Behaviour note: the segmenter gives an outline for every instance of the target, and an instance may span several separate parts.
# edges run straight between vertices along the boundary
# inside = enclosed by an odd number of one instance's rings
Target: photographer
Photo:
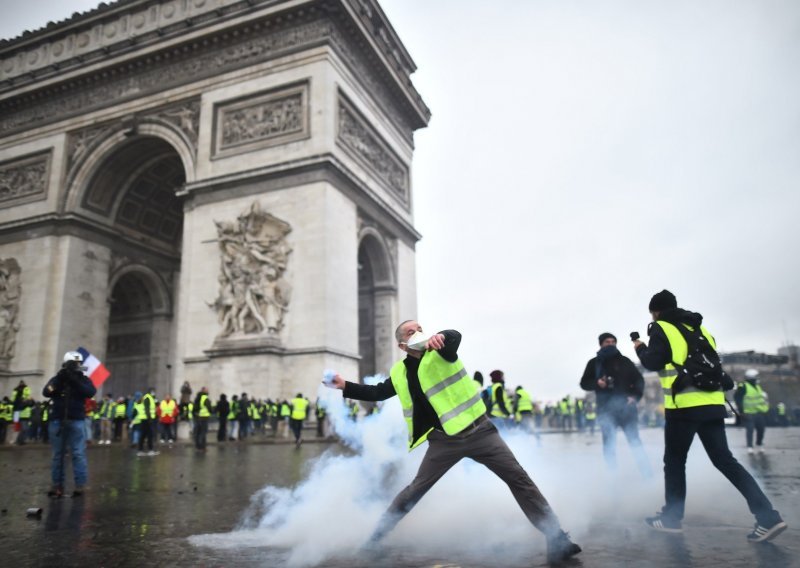
[[[53,449],[51,471],[53,485],[47,495],[58,498],[64,495],[64,459],[67,452],[71,453],[75,486],[72,497],[83,495],[87,481],[88,471],[84,422],[85,415],[84,400],[95,395],[97,389],[83,372],[83,356],[78,352],[71,351],[64,354],[62,367],[57,375],[50,379],[43,390],[43,396],[54,400],[49,422],[49,435]]]
[[[580,383],[582,390],[595,391],[598,420],[602,435],[604,456],[609,469],[616,470],[616,430],[619,426],[625,434],[642,476],[648,478],[652,476],[650,464],[639,437],[637,404],[643,395],[644,383],[642,375],[631,361],[620,353],[617,347],[617,339],[612,333],[602,333],[598,339],[600,347],[596,357],[588,361]]]
[[[674,533],[681,532],[686,498],[686,460],[693,438],[697,435],[713,465],[730,481],[746,500],[750,511],[756,518],[755,528],[746,538],[753,543],[772,540],[787,528],[786,524],[753,478],[733,456],[728,447],[724,423],[726,412],[724,391],[733,388],[733,381],[719,368],[720,382],[712,391],[709,385],[695,381],[696,375],[692,375],[692,383],[685,383],[686,367],[696,360],[699,344],[710,348],[701,355],[707,363],[717,358],[715,339],[704,326],[701,314],[678,308],[676,297],[666,289],[653,296],[648,307],[653,320],[648,329],[649,345],[645,345],[634,332],[631,337],[638,357],[645,368],[658,372],[665,397],[664,465],[666,502],[661,512],[645,521],[652,529]],[[700,378],[707,378],[710,374],[700,373]]]

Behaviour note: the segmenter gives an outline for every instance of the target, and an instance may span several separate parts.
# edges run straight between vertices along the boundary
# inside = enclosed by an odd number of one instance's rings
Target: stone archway
[[[97,162],[76,206],[86,214],[103,220],[101,227],[110,228],[117,237],[106,244],[109,250],[108,298],[109,310],[105,357],[105,363],[112,375],[103,389],[117,396],[125,396],[153,385],[161,396],[172,389],[171,363],[174,355],[173,311],[181,262],[183,205],[177,194],[186,182],[184,162],[178,151],[167,141],[155,136],[134,134],[121,140]]]
[[[138,390],[142,391],[149,386],[162,386],[157,384],[162,366],[166,367],[169,355],[168,344],[163,339],[170,334],[171,313],[168,292],[158,276],[141,266],[128,266],[113,278],[109,300],[110,306],[108,339],[106,351],[106,366],[113,371],[104,390],[118,396],[126,396]]]
[[[363,230],[358,251],[358,313],[359,353],[361,357],[359,364],[359,373],[361,378],[379,373],[388,374],[392,359],[393,331],[397,290],[392,262],[384,239],[376,230],[370,228]]]

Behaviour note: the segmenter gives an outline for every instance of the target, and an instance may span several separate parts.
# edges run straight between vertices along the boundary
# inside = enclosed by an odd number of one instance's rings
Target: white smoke
[[[256,493],[239,526],[230,533],[190,537],[194,544],[219,548],[264,547],[283,551],[280,562],[289,566],[318,566],[337,559],[360,558],[362,548],[394,496],[413,479],[427,445],[408,454],[406,427],[397,397],[384,402],[381,412],[351,421],[340,391],[321,387],[318,397],[327,408],[334,430],[350,450],[343,455],[340,448],[333,448],[314,461],[306,478],[290,489],[268,486]],[[646,530],[641,519],[652,514],[663,504],[663,478],[660,472],[663,431],[643,429],[642,436],[655,477],[642,480],[623,434],[619,431],[617,448],[618,470],[611,473],[604,464],[599,431],[592,437],[587,433],[543,435],[540,447],[532,435],[514,430],[503,432],[503,438],[550,503],[564,527],[576,541],[598,539],[598,529],[620,539],[632,530]],[[503,482],[483,466],[470,460],[461,460],[431,490],[383,541],[391,549],[410,551],[425,558],[446,553],[448,560],[513,565],[544,554],[545,539],[529,524]],[[739,524],[749,524],[745,503],[710,463],[697,440],[690,454],[687,472],[692,497],[687,504],[687,515],[706,515],[717,506],[714,500],[726,499],[726,510],[743,514]]]

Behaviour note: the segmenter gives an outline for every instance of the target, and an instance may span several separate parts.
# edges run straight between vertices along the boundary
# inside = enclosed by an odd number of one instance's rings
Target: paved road
[[[375,555],[359,553],[348,537],[367,531],[393,492],[375,495],[373,502],[358,501],[373,490],[358,479],[364,465],[352,452],[330,444],[281,445],[249,443],[213,444],[204,455],[183,444],[165,450],[157,457],[139,458],[123,447],[90,447],[89,454],[91,476],[89,492],[83,498],[51,500],[44,495],[49,485],[49,449],[45,447],[4,448],[0,449],[0,555],[5,566],[275,566],[313,564],[338,567],[529,566],[545,564],[543,539],[528,527],[505,490],[491,475],[473,465],[452,470],[399,526],[386,549]],[[800,428],[768,431],[769,451],[765,456],[745,455],[741,430],[728,430],[734,453],[756,476],[792,528],[772,544],[754,546],[744,541],[752,521],[740,496],[708,463],[698,443],[690,455],[687,516],[682,537],[652,532],[641,521],[659,507],[663,485],[659,476],[647,484],[639,479],[624,443],[620,440],[620,473],[608,473],[600,457],[599,437],[575,434],[543,436],[543,446],[520,450],[521,459],[584,551],[570,566],[603,567],[760,566],[766,568],[800,566]],[[261,512],[252,497],[267,485],[279,492],[301,487],[279,524],[307,534],[297,539],[290,531],[258,526]],[[393,480],[392,488],[405,482],[413,472],[414,453],[406,469],[363,473]],[[656,471],[660,457],[661,431],[649,430],[642,432]],[[43,507],[41,519],[25,517],[28,507]],[[264,545],[267,535],[284,540],[283,544]],[[328,460],[315,460],[325,452]],[[345,503],[331,499],[344,496]]]

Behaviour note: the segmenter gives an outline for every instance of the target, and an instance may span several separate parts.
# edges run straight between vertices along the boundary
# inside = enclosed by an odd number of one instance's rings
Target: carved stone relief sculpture
[[[9,206],[40,199],[46,198],[49,174],[50,152],[44,153],[12,160],[0,164],[0,206]]]
[[[217,339],[235,339],[241,337],[264,336],[277,336],[283,327],[291,296],[291,287],[284,277],[291,249],[285,237],[292,231],[289,224],[262,210],[258,202],[254,202],[248,211],[239,215],[236,221],[215,221],[221,258],[218,298],[209,306],[216,310],[221,328]]]
[[[10,258],[8,259],[0,259],[0,370],[8,370],[10,360],[14,357],[17,333],[20,328],[18,318],[21,292],[20,277],[21,269],[16,259]]]

